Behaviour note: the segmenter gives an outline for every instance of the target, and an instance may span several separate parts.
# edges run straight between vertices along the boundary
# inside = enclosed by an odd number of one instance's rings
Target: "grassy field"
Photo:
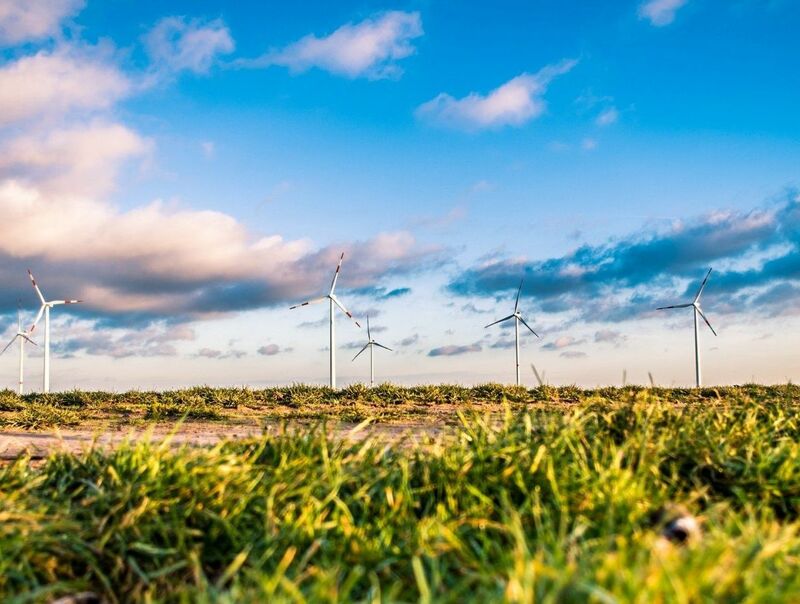
[[[277,418],[372,417],[391,422],[410,417],[455,423],[449,434],[414,445],[388,444],[377,437],[359,441],[334,439],[318,420],[305,430],[272,431],[257,439],[176,450],[165,444],[135,443],[114,450],[55,455],[37,465],[23,458],[0,468],[0,601],[48,601],[61,595],[90,590],[109,601],[290,602],[344,601],[463,602],[733,602],[796,601],[800,583],[800,389],[793,386],[690,390],[545,388],[530,390],[490,385],[476,388],[438,387],[329,390],[303,387],[257,391],[197,389],[168,393],[73,393],[19,398],[7,392],[0,399],[4,425],[38,427],[109,416],[135,422],[192,415],[225,421],[244,411]],[[660,537],[665,511],[681,507],[700,520],[703,532],[681,546]],[[467,413],[436,415],[435,409],[463,409]]]
[[[443,385],[404,387],[386,384],[371,388],[357,384],[339,390],[307,385],[263,389],[198,387],[171,391],[132,391],[121,393],[78,391],[20,396],[10,390],[0,390],[0,429],[21,429],[34,430],[99,425],[146,425],[153,422],[173,422],[179,419],[213,422],[234,422],[240,420],[308,420],[331,419],[348,422],[359,422],[369,418],[377,422],[438,421],[452,424],[457,421],[456,411],[501,411],[507,408],[522,410],[538,407],[568,406],[587,401],[613,403],[627,403],[645,395],[655,400],[678,405],[713,402],[738,404],[747,401],[800,401],[800,387],[792,385],[776,386],[753,385],[696,389],[626,387],[618,388],[581,389],[573,386],[529,388],[492,384],[470,387]]]

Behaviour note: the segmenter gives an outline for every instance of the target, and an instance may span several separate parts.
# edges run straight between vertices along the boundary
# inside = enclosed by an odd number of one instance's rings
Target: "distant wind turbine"
[[[698,314],[703,319],[715,336],[718,336],[714,329],[702,311],[700,304],[700,298],[712,271],[710,267],[696,295],[691,303],[667,306],[656,309],[661,310],[692,307],[693,311],[696,372],[696,386],[701,387],[701,369],[699,343]]]
[[[377,342],[372,338],[370,329],[369,316],[366,318],[368,341],[366,345],[353,357],[353,361],[369,347],[370,361],[370,386],[374,386],[374,347],[377,346],[391,352],[393,350]]]
[[[17,332],[12,338],[0,354],[1,355],[6,352],[11,345],[17,340],[19,340],[19,372],[18,391],[20,395],[24,394],[24,345],[26,341],[34,345],[38,345],[29,337],[29,332],[22,329],[21,311],[18,307],[18,328]]]
[[[329,303],[330,348],[330,388],[336,389],[335,338],[335,310],[334,306],[338,306],[341,311],[343,312],[360,328],[360,324],[354,319],[352,315],[343,305],[334,293],[343,260],[344,253],[342,253],[333,278],[330,289],[329,294],[290,307],[290,310],[301,307],[322,302],[328,299]]]
[[[531,367],[535,376],[540,387],[545,385],[546,376],[546,372],[542,370],[541,376],[533,363],[531,363]]]
[[[43,314],[45,318],[44,351],[43,393],[48,393],[50,389],[50,311],[53,306],[80,303],[82,300],[60,300],[46,301],[30,270],[27,271],[33,286],[41,302],[41,306],[37,315],[28,333],[32,334]]]
[[[519,323],[521,322],[532,333],[538,338],[538,334],[526,323],[519,311],[519,305],[520,297],[523,281],[521,280],[516,298],[514,312],[510,315],[487,325],[486,328],[509,320],[514,319],[515,325],[516,378],[516,385],[520,385],[520,371],[519,354],[520,350],[519,339]]]

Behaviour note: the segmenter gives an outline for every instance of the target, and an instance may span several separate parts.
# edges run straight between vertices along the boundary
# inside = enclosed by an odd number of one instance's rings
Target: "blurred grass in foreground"
[[[793,601],[800,592],[800,409],[796,387],[754,387],[695,391],[627,389],[576,393],[570,404],[536,405],[521,411],[512,406],[544,392],[488,386],[486,396],[509,400],[505,414],[463,416],[455,436],[414,446],[389,446],[377,440],[332,441],[321,424],[308,430],[272,433],[252,441],[223,443],[211,449],[170,449],[169,443],[128,445],[110,453],[58,454],[36,468],[23,459],[0,469],[0,598],[4,601],[46,601],[59,595],[91,589],[110,601],[256,602],[395,601],[694,602]],[[658,547],[657,511],[670,502],[683,505],[703,520],[704,537],[686,546]],[[421,389],[398,389],[395,401],[363,388],[357,395],[377,398],[380,404],[402,404]],[[353,395],[307,388],[295,396],[331,398],[339,405]],[[438,390],[437,401],[477,395],[478,388]],[[211,401],[199,395],[207,406],[225,408],[226,393]],[[546,395],[565,402],[567,389],[551,389]],[[81,409],[62,400],[54,408]],[[260,398],[262,390],[236,396]]]

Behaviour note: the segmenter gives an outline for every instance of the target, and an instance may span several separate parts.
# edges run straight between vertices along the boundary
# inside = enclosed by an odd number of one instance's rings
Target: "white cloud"
[[[153,147],[151,142],[123,125],[96,120],[84,125],[55,129],[42,133],[30,132],[9,141],[5,144],[0,155],[0,175],[36,184],[39,189],[47,193],[78,195],[107,193],[113,188],[117,171],[121,163],[128,159],[146,154]]]
[[[640,19],[648,19],[652,25],[659,27],[665,26],[673,22],[677,11],[686,4],[689,0],[648,0],[639,6],[638,13]]]
[[[606,126],[611,125],[617,122],[619,117],[619,113],[617,109],[613,107],[610,107],[603,110],[596,118],[595,123],[599,126]]]
[[[586,137],[581,142],[581,148],[585,151],[593,151],[597,149],[599,145],[598,141],[594,138]]]
[[[78,12],[85,4],[84,0],[0,0],[0,44],[14,45],[29,40],[37,40],[53,36],[59,33],[62,20]]]
[[[396,62],[413,54],[416,50],[411,41],[423,34],[419,12],[390,11],[360,22],[343,25],[331,34],[320,38],[311,34],[275,53],[270,53],[249,63],[253,66],[282,65],[295,72],[302,72],[315,67],[351,78],[361,77],[376,78],[394,77],[403,72]]]
[[[38,117],[60,117],[71,111],[84,111],[105,109],[130,92],[132,87],[130,82],[118,69],[105,59],[92,56],[86,52],[72,48],[63,48],[52,52],[42,51],[7,64],[0,68],[0,127],[22,120]]]
[[[547,107],[543,97],[550,82],[556,77],[570,71],[576,64],[576,60],[564,60],[557,64],[545,67],[535,74],[523,73],[484,95],[473,92],[459,100],[444,92],[417,108],[416,113],[418,117],[443,126],[469,130],[476,130],[506,126],[519,126],[541,115]]]
[[[188,20],[182,17],[167,17],[158,22],[155,26],[145,37],[145,44],[148,52],[157,68],[173,72],[186,70],[198,73],[207,73],[219,55],[231,53],[234,49],[234,42],[229,30],[222,21],[216,20],[206,23],[195,20]]]
[[[329,279],[341,251],[346,252],[346,287],[366,287],[384,275],[411,272],[431,257],[432,249],[420,246],[408,232],[382,233],[366,241],[340,244],[314,251],[306,240],[287,241],[277,235],[257,237],[229,215],[220,212],[171,207],[157,201],[125,211],[88,197],[44,195],[35,188],[12,181],[0,182],[0,278],[7,279],[23,270],[22,262],[50,268],[40,280],[45,288],[55,281],[86,301],[87,308],[106,313],[187,314],[198,316],[258,307],[312,295]]]

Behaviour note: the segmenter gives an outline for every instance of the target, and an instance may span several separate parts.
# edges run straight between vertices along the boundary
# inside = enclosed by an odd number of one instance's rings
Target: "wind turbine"
[[[519,353],[520,349],[519,342],[519,324],[520,322],[534,334],[538,338],[538,334],[526,323],[519,311],[519,306],[520,296],[523,282],[521,279],[517,295],[513,314],[493,322],[486,326],[486,328],[509,320],[514,319],[515,323],[515,336],[516,368],[516,385],[520,385],[520,374]]]
[[[369,318],[367,315],[367,327],[368,341],[366,345],[353,357],[353,361],[368,348],[370,353],[370,386],[374,386],[374,347],[377,346],[391,352],[393,350],[375,341],[371,336]]]
[[[338,306],[340,310],[346,314],[360,328],[358,321],[354,319],[352,315],[343,305],[335,294],[335,289],[344,256],[342,252],[330,288],[329,294],[290,307],[290,310],[300,307],[318,303],[328,300],[329,304],[330,343],[330,388],[336,389],[335,340],[335,310],[334,306]]]
[[[34,278],[31,271],[27,270],[32,284],[41,302],[41,306],[37,315],[28,333],[32,334],[43,314],[45,318],[44,351],[43,393],[49,393],[50,387],[50,309],[58,305],[73,304],[83,302],[80,300],[58,300],[46,301]]]
[[[533,363],[531,363],[531,367],[535,376],[540,387],[544,386],[546,384],[545,379],[546,381],[546,372],[544,371],[540,374],[537,369]]]
[[[34,345],[38,345],[29,337],[29,332],[22,329],[21,311],[18,307],[18,328],[17,332],[12,338],[6,346],[0,353],[0,355],[6,352],[11,345],[18,339],[19,341],[19,374],[18,391],[20,395],[24,394],[24,345],[26,341]]]
[[[696,385],[699,389],[701,385],[701,372],[699,342],[698,315],[703,319],[715,336],[718,335],[702,311],[700,304],[700,298],[712,271],[710,267],[696,295],[691,303],[667,306],[656,309],[661,310],[692,307],[693,311],[696,372]]]

